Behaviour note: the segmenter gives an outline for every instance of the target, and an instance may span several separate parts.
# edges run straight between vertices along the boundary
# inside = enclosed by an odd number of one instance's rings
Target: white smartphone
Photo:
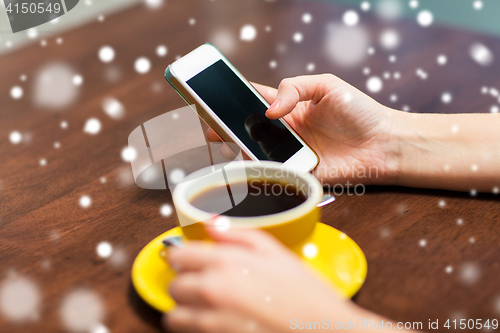
[[[280,162],[300,172],[309,172],[318,165],[319,159],[317,155],[291,127],[284,119],[274,120],[269,119],[264,115],[270,105],[216,47],[207,43],[197,48],[168,66],[165,72],[165,78],[187,103],[196,106],[196,111],[199,115],[224,141],[233,142],[252,160],[270,160]]]

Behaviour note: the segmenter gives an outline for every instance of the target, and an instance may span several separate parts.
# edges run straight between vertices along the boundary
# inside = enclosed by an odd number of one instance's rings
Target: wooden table
[[[307,73],[306,64],[315,63],[313,73],[332,72],[364,91],[367,77],[361,70],[367,66],[373,75],[382,77],[384,72],[400,72],[402,78],[385,80],[383,91],[373,96],[378,100],[398,109],[406,105],[415,112],[487,112],[496,99],[481,93],[481,87],[500,87],[499,58],[491,67],[481,67],[469,57],[469,46],[475,42],[483,43],[500,56],[500,42],[495,38],[438,26],[422,28],[412,19],[391,23],[383,22],[371,13],[360,12],[361,23],[366,29],[376,52],[352,68],[344,68],[326,58],[322,47],[328,22],[341,22],[345,7],[327,2],[291,1],[170,0],[157,11],[141,5],[48,39],[46,48],[36,43],[0,58],[0,222],[0,282],[21,276],[33,282],[40,291],[41,302],[38,319],[16,324],[0,313],[0,330],[6,332],[66,332],[61,320],[60,307],[67,294],[80,288],[94,292],[102,299],[105,310],[103,324],[113,332],[158,332],[160,315],[143,303],[131,286],[130,271],[133,260],[142,247],[153,238],[176,225],[176,216],[162,217],[159,212],[160,205],[171,202],[170,192],[139,189],[131,179],[130,165],[119,157],[130,132],[140,124],[160,114],[185,105],[163,78],[163,69],[177,57],[213,38],[212,33],[225,28],[234,38],[234,50],[226,55],[248,79],[274,86],[283,78]],[[365,252],[369,267],[366,283],[353,300],[362,307],[399,321],[445,320],[449,318],[490,319],[500,317],[500,208],[498,196],[482,194],[472,198],[469,194],[388,187],[370,187],[364,196],[339,196],[336,202],[324,208],[322,221],[343,231],[355,240]],[[60,111],[43,110],[33,104],[32,98],[36,73],[44,65],[54,61],[66,63],[84,78],[77,101]],[[401,36],[401,46],[393,52],[385,51],[377,45],[379,33],[388,26],[397,29]],[[126,107],[126,116],[114,121],[103,113],[101,103],[105,97],[115,97]],[[113,262],[96,255],[96,245],[107,240],[121,257]],[[254,25],[258,33],[254,42],[239,41],[239,29],[246,24]],[[98,50],[105,45],[111,45],[117,53],[114,62],[104,63],[98,59]],[[103,129],[95,136],[83,132],[85,121],[93,117],[100,119]],[[134,70],[134,61],[141,56],[151,59],[152,69],[142,76]],[[24,89],[23,98],[16,100],[10,97],[10,88],[17,85]],[[8,140],[13,130],[21,131],[24,140],[15,146]],[[161,58],[154,51],[161,44],[168,46],[168,56]],[[91,196],[91,207],[80,208],[79,200],[84,195]],[[446,91],[454,94],[451,104],[441,103],[441,94]],[[449,60],[444,67],[435,63],[438,54],[445,54]],[[425,82],[414,73],[419,67],[429,74]],[[300,18],[307,12],[312,13],[313,21],[305,25]],[[295,43],[292,37],[295,32],[303,33],[303,42]],[[387,61],[390,54],[398,56],[395,64]],[[271,60],[278,61],[275,70],[268,67]],[[397,102],[391,102],[391,94],[397,94]],[[68,123],[66,130],[60,127],[62,120]],[[40,159],[46,159],[47,165],[40,166]],[[60,142],[60,149],[54,149],[54,142]],[[27,76],[27,81],[19,81],[22,74]]]

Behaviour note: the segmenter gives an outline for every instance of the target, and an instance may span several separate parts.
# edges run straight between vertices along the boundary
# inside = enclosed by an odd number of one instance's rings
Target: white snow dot
[[[25,74],[21,74],[23,75],[20,75],[20,80],[23,81],[23,82],[27,80],[27,76]]]
[[[173,211],[173,209],[171,205],[169,204],[163,204],[160,208],[160,214],[165,217],[167,217],[171,215]]]
[[[162,6],[163,4],[163,0],[145,0],[146,6],[151,9],[156,9]]]
[[[480,43],[475,43],[470,47],[469,52],[470,56],[474,59],[472,60],[476,61],[479,65],[484,66],[488,66],[492,64],[494,59],[493,52],[492,54],[491,50],[484,45]]]
[[[453,268],[452,266],[448,266],[445,268],[445,272],[448,274],[451,274],[453,272]]]
[[[38,36],[38,32],[36,28],[30,28],[27,32],[28,37],[31,39],[33,39],[37,37]]]
[[[105,20],[105,16],[101,14],[102,15],[98,15],[98,20],[99,22],[103,22]]]
[[[376,76],[373,76],[369,78],[366,83],[366,86],[369,92],[373,93],[377,93],[381,91],[383,87],[383,83],[381,79],[380,78]]]
[[[476,10],[481,10],[483,7],[483,2],[479,0],[477,0],[473,2],[473,8]]]
[[[352,101],[353,99],[353,97],[351,93],[348,92],[344,94],[343,99],[345,103],[348,103]]]
[[[458,218],[456,221],[457,225],[463,225],[464,221],[462,218]]]
[[[294,42],[299,43],[301,43],[303,41],[303,37],[302,33],[298,32],[296,32],[295,34],[294,32],[293,38]]]
[[[478,171],[478,166],[475,164],[474,163],[471,167],[471,171],[476,172]]]
[[[24,322],[28,320],[34,320],[38,319],[40,302],[41,301],[40,292],[35,283],[24,277],[15,275],[3,280],[0,289],[0,311],[6,318],[16,322]]]
[[[403,105],[402,110],[402,111],[409,112],[410,111],[410,107],[407,105]]]
[[[487,94],[489,89],[487,88],[489,87],[483,86],[481,89],[481,93],[483,94]]]
[[[369,75],[371,71],[369,67],[367,67],[363,68],[363,71],[362,71],[364,75]]]
[[[104,242],[106,241],[99,243],[96,248],[96,251],[99,257],[103,258],[107,258],[110,257],[113,251],[113,249],[112,245],[108,242]]]
[[[267,32],[271,32],[272,31],[272,27],[268,25],[268,26],[265,27],[265,31]]]
[[[314,71],[315,69],[315,64],[313,63],[308,63],[306,67],[306,70],[310,72]]]
[[[83,78],[82,76],[77,74],[72,77],[72,83],[76,86],[80,86],[83,82]]]
[[[433,22],[433,15],[430,11],[426,10],[421,10],[417,16],[417,21],[421,26],[426,27],[430,26]]]
[[[441,95],[441,101],[446,104],[449,104],[452,100],[452,94],[448,92],[446,92]]]
[[[384,239],[388,238],[391,234],[391,229],[387,227],[382,227],[384,228],[381,228],[379,233],[380,237]]]
[[[472,285],[479,281],[479,280],[481,276],[481,272],[480,268],[476,263],[468,262],[462,265],[459,271],[459,277],[462,282],[463,283],[467,285]]]
[[[391,94],[390,97],[390,101],[392,102],[396,102],[398,100],[398,96],[395,94]]]
[[[358,24],[359,20],[359,16],[357,12],[353,10],[347,10],[343,15],[343,21],[345,25],[350,26],[354,26]]]
[[[11,88],[10,93],[11,97],[14,99],[20,99],[23,95],[23,89],[19,86],[15,86]]]
[[[189,25],[195,25],[196,23],[196,19],[194,18],[190,18],[188,21]]]
[[[398,80],[402,77],[401,76],[400,72],[394,72],[393,75],[394,79]]]
[[[302,250],[303,255],[307,258],[314,258],[316,257],[318,253],[318,249],[316,245],[312,243],[305,244]]]
[[[446,64],[447,62],[447,57],[445,55],[441,54],[442,55],[438,55],[437,59],[437,63],[442,66]]]
[[[428,75],[423,69],[419,68],[416,71],[416,75],[420,77],[422,80],[426,80],[428,77]]]
[[[453,133],[457,133],[459,130],[459,126],[457,125],[453,125],[451,129],[451,130]]]
[[[364,1],[360,4],[360,8],[364,11],[366,11],[370,10],[371,6],[369,2],[368,1]]]
[[[33,99],[35,104],[40,107],[55,110],[67,108],[69,106],[76,100],[79,92],[78,88],[73,83],[73,77],[77,74],[69,64],[62,62],[54,62],[43,66],[36,74],[33,81],[34,82],[33,91]]]
[[[389,62],[393,63],[396,62],[397,58],[395,55],[390,55],[388,59],[389,61]]]
[[[421,239],[420,241],[419,239],[419,246],[421,247],[425,247],[427,245],[427,241],[425,239]]]
[[[381,46],[385,49],[390,50],[392,50],[396,48],[400,45],[400,36],[398,32],[398,31],[391,29],[384,29],[379,36],[379,42]]]
[[[387,80],[390,79],[391,75],[389,72],[384,72],[383,74],[383,78]]]
[[[58,142],[54,142],[54,147],[55,149],[59,149],[60,147],[60,143]]]
[[[42,166],[46,166],[47,164],[47,160],[44,158],[43,158],[39,160],[39,165]]]
[[[446,206],[446,202],[445,200],[441,200],[438,202],[438,206],[441,208],[447,207]]]
[[[59,37],[56,39],[56,43],[60,45],[61,44],[63,43],[63,38]]]
[[[76,289],[67,294],[62,301],[60,308],[60,314],[63,325],[68,330],[74,332],[92,332],[102,322],[105,311],[103,302],[98,294],[91,290],[87,289]]]
[[[22,138],[22,136],[20,132],[18,131],[12,131],[9,136],[9,139],[12,144],[19,144],[21,142]]]
[[[470,191],[470,195],[473,197],[477,196],[477,190],[475,189],[471,189]]]
[[[137,157],[137,151],[132,147],[126,147],[122,149],[121,154],[122,159],[126,162],[130,162],[134,161]]]
[[[101,324],[98,324],[91,328],[90,333],[110,333],[110,330],[105,326]]]
[[[101,122],[96,118],[91,118],[87,120],[84,127],[84,132],[89,134],[94,135],[99,133],[101,129]]]
[[[312,22],[312,15],[309,13],[304,13],[302,16],[302,22],[306,24],[308,24]]]
[[[106,176],[105,178],[104,176],[100,178],[100,183],[103,184],[107,182]]]
[[[476,240],[475,241],[475,237],[470,237],[469,239],[469,243],[474,244]]]
[[[231,225],[231,220],[228,218],[224,216],[220,216],[216,217],[213,225],[216,229],[217,230],[221,232],[224,232],[230,229]]]
[[[451,167],[449,164],[445,164],[443,167],[444,171],[446,172],[450,171]]]
[[[177,184],[181,182],[185,177],[185,172],[181,169],[176,168],[178,169],[173,169],[170,173],[168,178],[172,183]]]
[[[499,193],[499,187],[494,187],[492,191],[492,193],[497,194]]]
[[[257,31],[256,28],[252,25],[246,25],[242,27],[240,31],[240,39],[243,41],[251,41],[255,39],[257,35]]]
[[[491,105],[490,112],[491,113],[499,113],[499,111],[500,111],[498,106],[497,105],[493,105],[492,107]]]
[[[168,51],[167,47],[163,45],[158,45],[156,49],[156,53],[159,57],[163,57],[167,55]]]
[[[87,208],[91,206],[92,201],[91,197],[87,195],[84,195],[80,197],[79,201],[79,205],[83,208]]]
[[[102,107],[105,113],[110,117],[116,120],[123,118],[125,114],[125,109],[123,105],[117,99],[110,97],[103,99]]]
[[[139,57],[135,62],[134,67],[137,72],[141,74],[145,74],[145,73],[149,72],[150,68],[151,68],[151,64],[148,58],[144,57]]]
[[[69,126],[68,125],[67,121],[63,121],[60,123],[60,127],[63,129],[65,129]]]
[[[410,0],[409,3],[410,8],[414,9],[418,7],[419,5],[419,4],[418,0]]]
[[[273,60],[271,60],[269,64],[269,67],[273,69],[277,67],[277,61]]]
[[[99,58],[102,62],[107,63],[108,63],[114,60],[115,54],[115,52],[113,48],[109,46],[105,46],[101,47],[98,53]]]
[[[375,54],[375,49],[373,47],[369,47],[367,51],[368,54],[371,55]]]

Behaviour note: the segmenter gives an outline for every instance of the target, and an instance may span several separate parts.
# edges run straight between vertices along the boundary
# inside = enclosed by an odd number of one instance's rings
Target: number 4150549
[[[483,328],[488,329],[494,329],[494,330],[498,328],[498,319],[491,319],[493,320],[487,319],[485,322],[481,319],[462,319],[456,320],[458,319],[452,320],[448,319],[444,325],[445,328],[450,329],[479,329]]]
[[[53,3],[44,4],[46,3],[17,3],[13,5],[10,2],[6,9],[7,13],[30,13],[34,14],[35,13],[59,13],[61,10],[61,5],[58,3],[51,4]]]

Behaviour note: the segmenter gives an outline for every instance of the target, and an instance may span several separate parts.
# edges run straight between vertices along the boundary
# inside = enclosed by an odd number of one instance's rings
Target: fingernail
[[[277,98],[271,105],[266,112],[273,111],[279,108],[280,102]]]

